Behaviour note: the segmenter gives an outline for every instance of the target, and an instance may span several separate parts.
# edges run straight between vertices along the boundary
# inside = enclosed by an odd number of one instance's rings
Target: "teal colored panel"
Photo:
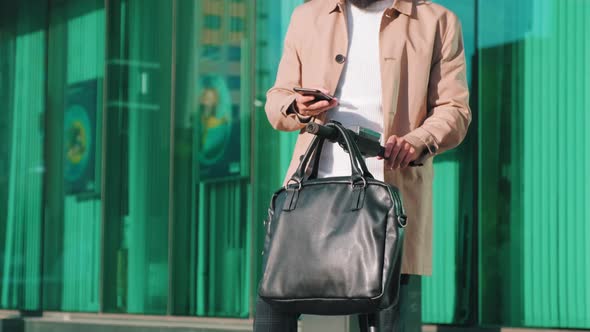
[[[528,37],[525,43],[525,102],[523,127],[525,156],[523,168],[527,170],[524,174],[524,272],[524,324],[528,326],[590,328],[589,264],[587,259],[589,250],[588,241],[589,190],[588,181],[590,165],[588,161],[590,138],[588,131],[588,69],[590,26],[585,15],[590,12],[590,4],[586,1],[563,1],[551,0],[539,6],[552,8],[545,17],[553,25],[545,34]]]
[[[100,237],[101,226],[100,221],[101,205],[100,196],[87,200],[80,200],[73,196],[67,196],[64,201],[63,264],[63,284],[61,310],[68,311],[99,311],[99,299]],[[97,100],[93,101],[96,106],[96,126],[90,139],[91,144],[95,144],[95,167],[99,172],[101,167],[100,160],[101,148],[100,150],[102,114],[99,102],[103,98],[100,94],[104,68],[105,26],[104,8],[78,17],[74,17],[69,20],[67,26],[67,63],[67,81],[68,85],[90,80],[98,80]],[[97,185],[100,186],[100,177],[96,177]],[[93,191],[98,193],[101,188],[94,188]],[[73,13],[75,8],[70,9]]]
[[[266,99],[266,93],[273,85],[276,77],[276,73],[282,52],[284,37],[294,8],[304,2],[300,0],[277,1],[271,0],[262,0],[257,2],[257,8],[256,34],[257,38],[256,61],[257,70],[255,95],[257,100],[253,119],[254,141],[253,148],[254,170],[253,193],[255,236],[255,253],[261,252],[264,236],[263,221],[267,216],[267,211],[272,193],[281,186],[291,159],[292,153],[297,137],[297,132],[280,132],[273,129],[268,122],[265,112],[264,106]],[[253,289],[255,291],[260,275],[260,255],[255,255],[253,265],[255,269]],[[254,291],[251,296],[256,296]]]
[[[176,315],[248,318],[250,313],[252,241],[252,197],[250,171],[251,152],[250,143],[252,132],[251,111],[254,88],[251,83],[253,38],[249,29],[253,29],[254,6],[250,1],[238,0],[227,2],[222,8],[217,1],[180,0],[177,8],[177,43],[193,45],[178,50],[176,61],[175,121],[174,205],[172,278],[173,302],[171,312]],[[210,52],[212,44],[217,51]]]
[[[590,138],[588,131],[589,88],[590,26],[587,22],[590,12],[590,4],[586,1],[545,0],[530,2],[500,2],[492,4],[497,11],[480,15],[481,32],[490,29],[490,34],[481,33],[482,47],[480,58],[481,155],[480,199],[480,306],[482,322],[487,324],[552,328],[590,328],[590,266],[588,258],[588,245],[590,206],[589,164]]]
[[[479,307],[481,323],[490,324],[505,324],[513,326],[520,324],[522,303],[522,258],[521,253],[522,241],[512,241],[522,236],[522,131],[517,124],[522,122],[522,52],[523,43],[515,42],[502,45],[494,45],[480,50],[479,74],[481,78],[480,82],[479,119],[480,142],[479,213]]]
[[[471,295],[474,290],[473,277],[474,267],[473,236],[475,220],[473,214],[474,198],[472,194],[474,187],[473,163],[475,162],[475,127],[473,123],[469,134],[459,148],[436,157],[434,161],[433,208],[433,267],[432,276],[424,277],[422,287],[422,319],[424,323],[447,324],[466,324],[475,317],[475,304]],[[471,87],[472,62],[476,49],[475,41],[476,1],[437,0],[436,2],[446,7],[455,13],[461,21],[467,66],[468,81]]]
[[[429,323],[448,324],[453,323],[456,305],[456,277],[457,267],[456,258],[458,227],[460,216],[458,209],[459,203],[459,167],[457,162],[443,161],[436,164],[435,171],[436,175],[433,187],[434,193],[434,204],[433,208],[434,214],[433,265],[433,276],[423,277],[422,290],[422,321]]]
[[[109,30],[112,34],[107,36],[109,54],[106,61],[108,65],[105,147],[104,237],[103,305],[104,311],[141,314],[168,314],[170,278],[169,257],[171,244],[169,240],[171,188],[171,129],[172,43],[173,19],[172,2],[153,0],[131,0],[127,1],[110,1],[106,17],[109,21]]]
[[[30,22],[24,15],[18,19],[21,27],[14,43],[14,90],[10,92],[13,100],[12,107],[0,116],[11,115],[9,153],[7,162],[9,166],[8,173],[0,175],[8,178],[8,196],[7,209],[0,212],[0,219],[5,237],[0,243],[0,261],[2,265],[0,280],[0,307],[5,308],[28,310],[38,310],[40,305],[39,299],[40,291],[40,267],[42,219],[43,165],[43,131],[39,124],[45,111],[45,82],[46,32],[36,30],[30,32]]]
[[[257,110],[257,120],[261,121],[257,129],[257,133],[269,136],[260,139],[260,144],[269,145],[276,151],[271,152],[273,158],[278,158],[278,164],[272,162],[269,166],[278,174],[272,176],[275,186],[281,185],[289,165],[297,136],[296,132],[279,132],[272,129],[269,124],[264,113],[265,94],[272,86],[276,77],[276,73],[282,52],[284,39],[290,20],[291,15],[296,6],[302,4],[304,0],[288,0],[282,1],[262,0],[258,6],[257,39],[264,40],[257,49],[257,65],[258,71],[256,96],[261,103]]]
[[[249,187],[246,181],[232,181],[224,183],[201,184],[198,226],[196,270],[196,310],[192,313],[201,316],[236,317],[248,317],[249,311],[250,260],[251,256],[250,250],[251,224],[246,216],[251,212],[249,205]]]
[[[124,217],[125,237],[122,246],[126,248],[127,278],[127,310],[131,313],[157,313],[161,314],[166,311],[168,287],[167,245],[168,199],[169,150],[166,144],[161,145],[162,140],[167,140],[168,123],[156,114],[139,109],[129,111],[129,153],[128,157],[129,169],[128,189],[129,209],[128,214]],[[132,82],[129,89],[139,91],[139,82]],[[153,135],[152,128],[159,130],[161,135]]]

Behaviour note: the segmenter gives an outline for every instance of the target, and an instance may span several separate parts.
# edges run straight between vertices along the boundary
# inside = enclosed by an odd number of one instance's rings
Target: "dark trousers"
[[[376,324],[378,332],[421,332],[421,277],[412,275],[403,275],[400,291],[400,297],[398,303],[390,307],[379,312]],[[254,320],[254,332],[297,332],[297,326],[298,314],[292,313],[286,313],[278,311],[259,298],[257,298],[256,307],[256,312]]]

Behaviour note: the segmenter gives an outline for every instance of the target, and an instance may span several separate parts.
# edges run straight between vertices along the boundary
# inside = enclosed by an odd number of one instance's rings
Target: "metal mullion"
[[[40,248],[39,263],[40,267],[39,274],[39,311],[42,316],[44,297],[44,268],[45,252],[44,248],[45,244],[45,230],[46,224],[45,211],[47,204],[47,179],[48,173],[44,171],[42,182],[42,191],[40,238],[39,250]],[[49,61],[49,47],[50,25],[51,18],[50,14],[51,8],[51,0],[47,0],[46,3],[46,23],[45,46],[45,67],[46,75],[48,75]],[[49,128],[49,124],[47,120],[48,116],[50,102],[49,99],[49,80],[46,78],[44,85],[45,95],[44,101],[45,103],[43,119],[43,135],[46,136]],[[51,145],[49,140],[45,139],[43,145],[43,155],[42,159],[44,163],[44,168],[47,169],[47,155]]]
[[[259,257],[257,254],[257,235],[256,228],[257,224],[258,198],[256,195],[257,188],[253,183],[255,176],[256,158],[250,157],[250,184],[249,188],[251,200],[250,219],[250,269],[249,300],[249,318],[254,319],[254,309],[256,298],[256,273]],[[250,156],[255,156],[254,149],[256,142],[256,131],[257,127],[256,116],[256,106],[253,106],[257,89],[256,82],[256,66],[257,56],[256,52],[257,48],[256,41],[256,16],[259,0],[254,0],[247,10],[248,24],[248,35],[251,46],[249,47],[250,55],[249,81],[250,85],[250,102],[249,104],[252,109],[250,113]]]
[[[106,222],[105,217],[105,201],[106,177],[104,176],[106,173],[106,161],[107,157],[106,152],[107,140],[106,142],[107,133],[108,101],[107,97],[108,91],[108,71],[109,39],[109,18],[110,0],[104,0],[104,8],[105,14],[104,18],[105,22],[105,42],[104,49],[105,55],[103,78],[103,94],[102,98],[103,102],[102,109],[102,132],[101,171],[101,194],[100,240],[99,238],[100,246],[99,281],[99,288],[98,292],[99,304],[98,313],[104,313],[104,272],[105,250],[106,246],[105,239],[105,226]]]
[[[170,76],[171,80],[170,109],[170,142],[169,165],[169,184],[168,229],[168,300],[166,312],[168,316],[173,315],[174,295],[173,283],[174,277],[174,248],[173,244],[174,232],[174,172],[175,131],[174,129],[175,119],[175,111],[176,68],[177,10],[177,0],[172,0],[172,8],[171,57],[171,72]]]
[[[480,107],[480,61],[481,61],[479,44],[480,40],[479,35],[479,0],[474,0],[474,55],[472,59],[471,91],[473,98],[470,102],[472,109],[472,125],[471,125],[475,142],[471,151],[473,155],[473,159],[472,168],[474,180],[472,186],[474,197],[472,204],[473,214],[473,227],[471,235],[472,241],[469,248],[472,252],[472,266],[469,272],[472,276],[471,283],[470,281],[471,289],[470,303],[475,310],[470,315],[469,322],[476,325],[482,323],[482,313],[480,285],[481,272],[480,265],[482,261],[480,254],[480,237],[479,235],[481,227],[480,200],[481,196],[480,187],[480,165],[481,161],[480,154],[480,144],[481,140],[480,135],[479,115]]]

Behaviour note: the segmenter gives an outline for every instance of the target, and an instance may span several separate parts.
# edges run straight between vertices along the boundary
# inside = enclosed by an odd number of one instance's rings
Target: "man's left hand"
[[[421,153],[421,152],[418,148],[414,146],[404,138],[393,135],[389,137],[385,146],[385,152],[384,154],[386,161],[384,165],[390,169],[406,168],[410,162],[417,160]]]

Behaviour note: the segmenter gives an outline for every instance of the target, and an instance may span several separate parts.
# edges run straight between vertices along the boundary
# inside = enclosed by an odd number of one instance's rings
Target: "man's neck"
[[[369,9],[369,10],[373,8],[373,7],[377,7],[381,8],[381,6],[379,5],[388,4],[388,7],[392,5],[393,4],[393,0],[347,0],[347,2],[351,4],[351,5],[363,10]]]
[[[385,0],[371,1],[371,3],[366,6],[360,6],[354,3],[357,1],[363,1],[361,0],[347,0],[347,4],[350,6],[363,11],[382,11],[392,6],[394,2],[394,0]],[[363,0],[366,1],[368,0]]]

